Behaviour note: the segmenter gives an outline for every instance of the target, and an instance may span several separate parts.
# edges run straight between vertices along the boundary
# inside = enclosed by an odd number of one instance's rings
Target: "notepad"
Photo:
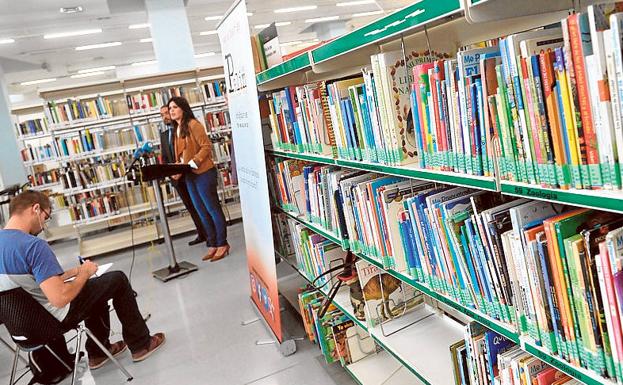
[[[108,271],[113,264],[114,263],[109,263],[105,264],[98,266],[98,269],[94,275],[89,278],[98,277],[99,277]],[[65,280],[64,282],[70,282],[74,280],[75,278],[76,277],[72,277],[70,278]]]

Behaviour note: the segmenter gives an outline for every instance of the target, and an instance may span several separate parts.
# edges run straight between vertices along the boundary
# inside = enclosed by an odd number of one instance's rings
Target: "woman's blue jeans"
[[[200,217],[207,236],[207,245],[210,247],[218,247],[227,245],[227,224],[219,199],[217,191],[217,171],[215,167],[201,174],[190,173],[185,175],[185,182],[192,201],[195,208]]]

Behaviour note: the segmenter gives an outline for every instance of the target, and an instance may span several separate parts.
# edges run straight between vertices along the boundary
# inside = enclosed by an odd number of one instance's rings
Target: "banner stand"
[[[242,321],[240,325],[245,326],[253,324],[259,321],[269,330],[274,337],[274,339],[258,340],[254,341],[256,346],[275,345],[280,353],[285,357],[295,354],[297,349],[296,342],[304,340],[304,337],[290,336],[287,330],[282,329],[282,342],[279,341],[272,331],[272,330],[262,315],[254,301],[250,298],[251,306],[257,317],[253,319]]]

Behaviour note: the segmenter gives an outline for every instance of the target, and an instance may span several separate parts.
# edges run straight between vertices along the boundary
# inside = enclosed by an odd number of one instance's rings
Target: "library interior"
[[[601,0],[251,0],[24,0],[4,4],[0,17],[0,383],[7,384],[274,385],[623,385],[623,1]]]

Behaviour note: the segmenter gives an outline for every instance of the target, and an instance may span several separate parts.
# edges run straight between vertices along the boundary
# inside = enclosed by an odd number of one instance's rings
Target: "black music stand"
[[[189,262],[183,261],[177,262],[172,242],[164,204],[160,187],[160,180],[178,174],[183,174],[191,172],[191,167],[186,164],[159,164],[155,165],[149,165],[141,167],[142,180],[146,182],[151,181],[155,192],[160,220],[165,243],[168,249],[170,261],[169,266],[152,272],[154,277],[164,282],[192,272],[198,270],[197,266]]]

